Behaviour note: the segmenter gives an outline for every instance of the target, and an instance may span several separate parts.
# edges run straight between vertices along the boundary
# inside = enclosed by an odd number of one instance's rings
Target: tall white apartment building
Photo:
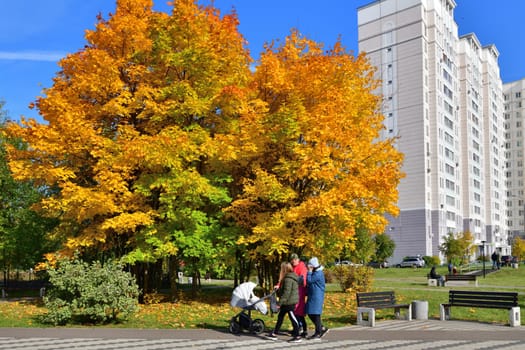
[[[377,69],[377,78],[382,79],[383,112],[385,119],[384,138],[398,137],[397,147],[405,156],[403,167],[406,176],[398,186],[400,215],[390,219],[386,232],[397,242],[392,262],[397,264],[404,256],[418,254],[443,257],[438,249],[447,233],[471,232],[479,249],[477,253],[491,254],[495,250],[508,255],[506,220],[506,193],[504,173],[504,151],[501,146],[504,138],[502,87],[497,60],[499,54],[493,45],[483,47],[473,33],[459,38],[457,25],[454,20],[455,0],[378,0],[358,9],[358,25],[359,51],[364,51]]]
[[[506,165],[506,174],[508,191],[507,195],[508,201],[508,216],[509,242],[513,238],[519,236],[523,239],[525,238],[525,211],[524,175],[525,147],[524,142],[525,124],[525,79],[504,84],[503,88],[504,104],[505,133],[506,141],[504,146],[507,160]]]

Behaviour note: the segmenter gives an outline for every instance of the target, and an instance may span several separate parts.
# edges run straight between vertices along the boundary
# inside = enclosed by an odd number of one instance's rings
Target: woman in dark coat
[[[299,334],[299,322],[294,313],[295,305],[299,302],[298,281],[298,276],[294,273],[292,265],[285,261],[281,266],[280,278],[277,293],[278,298],[279,296],[279,312],[274,330],[266,337],[272,340],[277,340],[277,335],[283,322],[285,316],[287,313],[293,328],[292,334],[293,338],[289,342],[301,342],[302,339]]]
[[[438,286],[444,286],[445,284],[445,282],[444,277],[436,273],[436,266],[433,266],[430,271],[429,276],[432,279],[436,279],[437,281]]]

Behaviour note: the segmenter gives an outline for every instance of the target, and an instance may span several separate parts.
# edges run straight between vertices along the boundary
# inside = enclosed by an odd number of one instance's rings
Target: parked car
[[[354,264],[350,261],[346,260],[341,260],[343,261],[339,261],[335,262],[335,266],[341,266],[339,265],[346,266],[350,266]]]
[[[514,263],[518,263],[517,258],[513,256],[507,255],[505,255],[501,257],[501,266],[510,266]]]
[[[389,263],[387,261],[381,262],[376,261],[372,261],[367,264],[368,266],[376,268],[387,268],[389,267]]]
[[[412,267],[421,268],[425,266],[425,261],[420,257],[405,257],[401,263],[397,264],[397,267]]]

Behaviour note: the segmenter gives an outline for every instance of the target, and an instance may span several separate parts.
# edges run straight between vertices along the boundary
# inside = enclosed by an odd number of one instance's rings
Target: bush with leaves
[[[425,266],[431,267],[433,266],[437,266],[441,265],[441,262],[439,256],[434,255],[432,256],[424,256],[423,259],[425,262]]]
[[[373,268],[366,266],[354,266],[338,265],[330,269],[331,277],[337,282],[338,282],[343,292],[365,292],[370,291],[372,285],[374,273]]]
[[[107,262],[103,264],[99,262],[88,263],[78,260],[69,261],[65,260],[60,262],[57,268],[49,270],[50,282],[52,286],[44,300],[45,305],[49,311],[43,315],[43,322],[61,325],[69,323],[93,323],[91,324],[114,322],[126,319],[138,310],[138,299],[139,291],[134,278],[130,273],[123,271],[122,265],[112,262]]]

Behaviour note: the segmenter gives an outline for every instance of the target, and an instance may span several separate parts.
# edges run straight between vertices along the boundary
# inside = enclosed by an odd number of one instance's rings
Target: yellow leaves
[[[131,55],[137,52],[150,50],[152,44],[148,36],[148,22],[152,15],[152,0],[118,0],[116,13],[107,22],[99,18],[96,31],[86,31],[86,38],[91,44],[104,50],[115,56],[126,55]]]
[[[253,75],[249,68],[250,58],[240,33],[236,14],[223,16],[213,7],[200,7],[192,0],[175,1],[172,15],[154,13],[151,0],[118,0],[116,13],[105,20],[100,18],[95,30],[85,33],[89,45],[59,62],[62,70],[36,105],[49,125],[39,125],[31,120],[23,126],[9,126],[10,136],[18,137],[30,145],[29,150],[9,150],[11,168],[17,179],[31,180],[57,190],[38,205],[40,209],[63,220],[55,233],[67,239],[67,248],[98,247],[131,251],[130,260],[151,259],[176,252],[177,247],[164,228],[175,227],[182,232],[202,225],[233,196],[235,200],[225,211],[246,234],[237,242],[255,247],[250,254],[282,255],[292,246],[320,254],[343,248],[352,237],[357,222],[363,222],[374,232],[381,231],[385,213],[395,214],[401,157],[390,142],[377,142],[383,118],[378,112],[378,99],[372,92],[377,84],[370,73],[372,65],[362,56],[355,58],[338,43],[329,51],[294,30],[281,47],[267,46]]]
[[[147,213],[141,212],[125,213],[121,213],[113,217],[107,219],[101,224],[100,229],[107,231],[113,231],[117,233],[122,233],[133,232],[139,227],[152,225],[157,215],[155,212],[151,211]]]
[[[328,249],[340,249],[353,237],[356,225],[366,225],[370,232],[382,232],[385,222],[384,213],[396,214],[397,186],[402,176],[400,169],[401,156],[390,142],[378,142],[383,117],[378,112],[378,98],[372,93],[377,84],[369,73],[371,66],[362,56],[355,58],[344,50],[339,41],[331,50],[323,51],[321,45],[293,32],[281,47],[267,46],[254,75],[258,98],[269,107],[260,113],[246,115],[250,120],[249,132],[254,137],[250,140],[259,156],[247,173],[250,180],[243,182],[243,196],[234,202],[229,212],[243,213],[237,218],[251,224],[253,237],[245,238],[245,242],[268,242],[266,248],[291,246],[326,254]],[[280,237],[277,242],[272,236]],[[254,214],[264,212],[264,216]]]
[[[261,169],[256,169],[254,172],[255,178],[253,181],[247,180],[244,189],[244,196],[254,198],[257,200],[262,200],[270,202],[270,206],[272,202],[278,207],[280,204],[295,199],[295,192],[291,189],[286,187],[281,184],[276,176],[268,173]]]

